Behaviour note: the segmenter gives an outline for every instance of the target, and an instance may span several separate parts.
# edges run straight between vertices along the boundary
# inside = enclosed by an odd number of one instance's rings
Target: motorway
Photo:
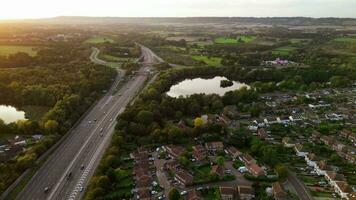
[[[68,199],[80,199],[84,193],[85,188],[99,163],[102,156],[110,141],[116,122],[116,118],[144,86],[148,77],[148,72],[151,64],[161,61],[151,50],[141,45],[142,57],[143,60],[141,69],[128,81],[121,88],[118,92],[114,93],[118,83],[123,75],[120,71],[110,90],[88,113],[82,120],[68,135],[56,150],[50,156],[15,199],[23,200]],[[96,57],[99,53],[98,49],[93,48],[93,52],[90,58],[93,62],[105,65],[105,61],[101,61]],[[44,192],[45,187],[49,187],[48,191]],[[67,179],[68,174],[72,175]]]
[[[314,199],[308,191],[305,185],[297,178],[295,173],[289,170],[288,169],[288,173],[287,182],[291,184],[291,185],[294,189],[298,196],[301,200],[314,200]]]

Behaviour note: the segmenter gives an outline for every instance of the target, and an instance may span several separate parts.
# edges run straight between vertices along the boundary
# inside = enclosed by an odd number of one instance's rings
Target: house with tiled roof
[[[142,189],[138,189],[137,194],[137,199],[144,200],[151,200],[150,190],[146,188],[140,188]]]
[[[224,167],[223,167],[219,165],[213,165],[211,169],[210,174],[217,174],[219,176],[224,176]]]
[[[243,155],[239,157],[242,162],[246,165],[248,165],[255,164],[256,162],[256,161],[252,156],[247,153],[243,154]]]
[[[202,145],[196,145],[192,147],[193,149],[193,154],[194,158],[198,161],[202,161],[206,159],[207,155],[207,153],[205,149]]]
[[[348,194],[346,199],[349,200],[356,200],[356,191],[354,191]]]
[[[322,175],[324,176],[326,172],[326,171],[328,168],[327,164],[325,160],[319,160],[321,161],[317,161],[315,166],[314,168],[316,172],[318,175]]]
[[[166,146],[167,153],[173,158],[177,158],[183,154],[185,150],[183,147],[171,145],[167,145],[169,146]]]
[[[250,164],[252,165],[248,165],[246,166],[248,170],[252,175],[257,176],[261,176],[265,175],[265,172],[264,171],[259,165],[255,164]]]
[[[200,192],[194,189],[192,190],[190,190],[187,195],[187,200],[201,200],[202,198]]]
[[[307,165],[315,168],[317,160],[318,162],[319,160],[315,154],[313,153],[309,153],[311,154],[307,154],[305,157],[305,159],[307,163]]]
[[[257,131],[257,136],[261,139],[266,139],[264,138],[268,137],[267,131],[263,128],[259,128]]]
[[[251,187],[253,186],[240,185],[237,187],[238,195],[240,200],[251,200],[255,198],[255,192],[253,188]]]
[[[317,131],[315,131],[311,134],[313,135],[311,136],[313,140],[319,141],[321,136],[321,133]]]
[[[282,142],[283,146],[288,148],[292,148],[296,145],[290,140],[292,139],[288,137],[284,137],[282,140]]]
[[[278,182],[274,182],[272,185],[273,195],[274,196],[276,200],[280,200],[285,199],[289,196],[288,195],[284,190],[282,185]]]
[[[324,135],[320,137],[320,140],[325,144],[329,146],[331,146],[334,142],[334,138],[333,138],[329,136]]]
[[[220,141],[216,141],[214,142],[209,142],[205,144],[205,148],[209,151],[214,151],[212,152],[218,151],[222,151],[224,148],[224,146],[222,142]]]
[[[231,146],[227,148],[227,151],[233,159],[235,159],[239,158],[242,154],[242,152],[238,151],[235,147]]]
[[[173,172],[175,172],[179,170],[180,169],[180,165],[177,160],[173,159],[171,160],[170,160],[165,164],[165,168]]]
[[[336,181],[335,184],[334,189],[335,187],[335,192],[339,194],[342,198],[347,198],[349,193],[353,192],[351,188],[347,183],[348,182],[342,181]]]
[[[306,152],[302,144],[296,144],[294,148],[295,151],[297,156],[299,157],[303,157],[303,158],[309,153],[307,152]]]
[[[237,199],[236,196],[236,190],[234,188],[230,187],[221,187],[223,186],[219,187],[220,194],[221,200],[233,200]]]
[[[192,184],[193,182],[193,178],[190,174],[183,170],[180,171],[175,174],[175,180],[177,181],[181,184],[185,186],[188,186]]]
[[[353,133],[350,131],[345,129],[339,132],[340,137],[341,136],[345,138],[347,138]]]
[[[338,173],[334,171],[326,171],[324,176],[327,181],[328,181],[331,186],[335,186],[336,182],[339,181],[344,181],[346,180],[344,176],[344,175]]]

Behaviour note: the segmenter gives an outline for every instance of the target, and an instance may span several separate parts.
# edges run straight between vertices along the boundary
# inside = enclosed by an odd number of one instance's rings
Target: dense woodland
[[[43,106],[51,108],[39,121],[26,120],[7,124],[0,121],[0,134],[26,135],[41,134],[48,135],[45,139],[38,143],[9,162],[0,165],[0,193],[7,186],[25,170],[33,165],[38,157],[42,154],[65,133],[67,132],[80,117],[90,106],[96,100],[102,95],[102,92],[108,88],[116,75],[116,71],[111,68],[95,65],[88,61],[90,50],[84,48],[78,47],[78,44],[63,44],[56,46],[41,49],[36,57],[30,57],[25,54],[19,53],[15,55],[10,55],[5,61],[12,64],[0,63],[0,104],[6,104],[20,107],[27,105]]]

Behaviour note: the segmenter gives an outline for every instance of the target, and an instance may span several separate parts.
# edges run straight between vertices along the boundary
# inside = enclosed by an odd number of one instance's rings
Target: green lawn
[[[193,59],[197,61],[201,61],[205,63],[210,66],[219,66],[221,62],[222,59],[218,57],[212,57],[208,58],[207,56],[192,56]]]
[[[312,195],[312,196],[317,197],[329,198],[333,198],[332,194],[333,194],[332,192],[328,192],[318,191],[309,190]]]
[[[98,44],[108,42],[112,43],[115,41],[111,39],[106,37],[94,37],[89,39],[88,39],[83,43],[90,44]]]
[[[243,42],[250,42],[256,39],[256,37],[254,36],[241,36],[236,38],[220,37],[215,39],[214,42],[217,44],[236,44],[240,43],[240,39]]]
[[[272,51],[273,54],[284,55],[288,55],[295,50],[297,49],[295,47],[285,46],[286,47],[281,47],[277,48]]]
[[[304,43],[302,44],[307,43],[311,40],[309,39],[305,39],[293,38],[289,40],[291,41],[290,42],[293,44]]]
[[[340,37],[333,40],[336,42],[351,43],[356,43],[356,38],[354,37]]]
[[[221,197],[220,192],[218,188],[214,188],[210,189],[206,189],[202,191],[202,193],[203,199],[208,200],[221,200]]]
[[[36,56],[37,52],[34,46],[27,46],[9,45],[0,45],[0,55],[5,56],[12,54],[14,54],[20,52],[26,53],[30,55],[31,56]]]

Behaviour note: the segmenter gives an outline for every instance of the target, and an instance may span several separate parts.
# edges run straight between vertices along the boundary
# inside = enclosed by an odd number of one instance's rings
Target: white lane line
[[[98,124],[98,125],[92,132],[92,133],[86,141],[82,146],[75,156],[73,160],[72,160],[70,164],[67,168],[65,172],[62,176],[60,180],[56,185],[47,199],[49,200],[53,199],[53,197],[55,193],[58,189],[59,185],[62,183],[69,171],[72,167],[73,166],[75,161],[77,161],[78,158],[82,152],[86,147],[87,145],[91,140],[91,139],[95,134],[97,130],[98,129],[99,129],[109,114],[110,112],[106,114]],[[120,101],[118,101],[111,107],[113,108],[117,106],[117,103],[118,105]]]
[[[83,183],[81,180],[84,179],[85,181],[86,176],[86,174],[84,178],[84,173],[89,171],[93,166],[97,158],[100,154],[102,150],[106,144],[107,140],[110,139],[110,134],[106,134],[103,140],[99,146],[96,150],[86,169],[83,173],[81,177],[79,182],[78,181],[77,186],[79,183],[80,187]],[[70,195],[69,200],[71,199],[75,199],[77,194],[77,193],[75,188]],[[111,130],[110,133],[114,132],[110,129],[112,129],[115,127],[113,126],[115,122],[113,121],[109,123],[108,127],[111,128],[108,130]],[[115,115],[117,115],[121,114],[124,110],[122,107],[119,112]]]

